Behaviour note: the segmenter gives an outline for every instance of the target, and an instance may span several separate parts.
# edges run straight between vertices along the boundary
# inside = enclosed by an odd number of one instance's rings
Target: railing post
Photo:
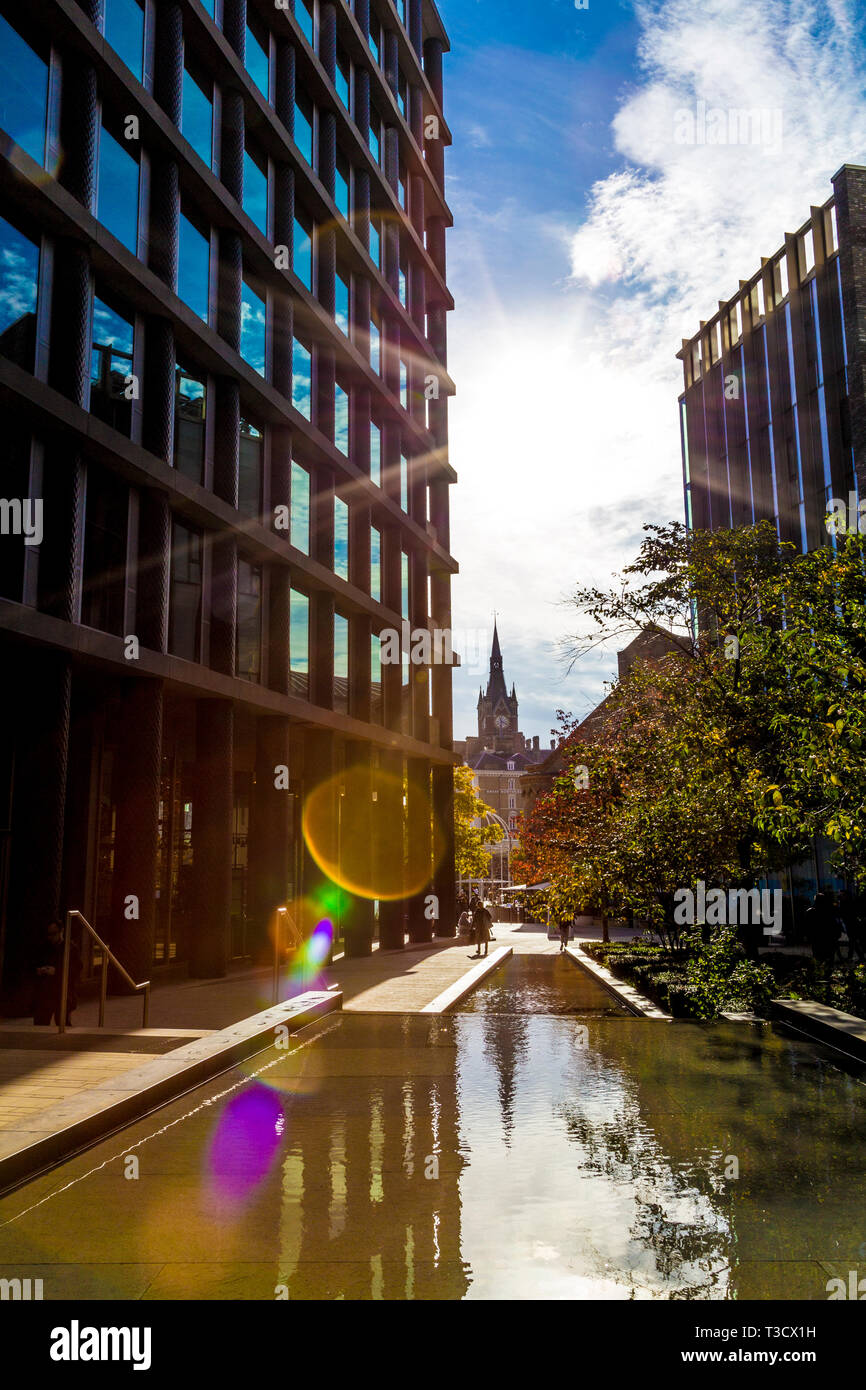
[[[102,957],[99,1015],[98,1027],[104,1027],[105,1008],[107,993],[107,988],[109,957],[107,952],[103,949]]]
[[[274,928],[274,958],[273,981],[273,1002],[276,1006],[279,1002],[280,951],[281,920],[281,916],[278,910],[275,917]]]
[[[58,1030],[60,1034],[65,1033],[66,1023],[68,991],[68,977],[70,950],[72,911],[67,911],[65,920],[64,943],[60,1003],[58,1022]]]
[[[144,993],[142,1028],[145,1029],[148,1027],[149,1010],[150,983],[149,981],[145,984]]]

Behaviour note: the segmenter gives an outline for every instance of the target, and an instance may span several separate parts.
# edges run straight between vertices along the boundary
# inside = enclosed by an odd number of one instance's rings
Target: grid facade
[[[451,669],[379,662],[382,631],[450,626],[449,489],[456,479],[448,461],[445,236],[451,217],[444,197],[443,28],[432,0],[329,3],[324,0],[35,0],[26,7],[0,3],[0,391],[3,403],[4,533],[0,538],[0,642],[15,694],[3,732],[3,976],[7,995],[21,985],[33,936],[67,907],[81,909],[138,979],[176,958],[198,975],[223,973],[229,960],[262,951],[276,905],[294,901],[306,930],[315,924],[328,878],[305,844],[300,822],[309,796],[324,786],[340,841],[328,862],[353,861],[340,880],[374,883],[378,859],[402,862],[407,841],[424,845],[429,881],[374,908],[372,898],[343,892],[331,914],[349,952],[431,936],[424,898],[437,893],[444,930],[453,918]]]
[[[683,340],[684,391],[679,401],[687,524],[697,529],[719,529],[773,519],[780,537],[806,551],[829,541],[825,520],[830,500],[862,496],[866,490],[866,445],[863,350],[866,279],[862,265],[866,218],[866,169],[845,165],[833,179],[834,195],[821,207],[812,207],[808,221],[746,282],[690,340]]]

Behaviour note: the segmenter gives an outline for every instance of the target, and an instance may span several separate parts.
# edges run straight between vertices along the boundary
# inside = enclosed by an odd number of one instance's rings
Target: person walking
[[[560,953],[565,952],[570,938],[572,923],[572,919],[562,914],[559,921]]]
[[[483,904],[479,904],[473,915],[473,936],[477,946],[477,950],[473,958],[480,958],[482,954],[482,943],[484,948],[483,953],[485,958],[488,954],[491,935],[492,919],[489,911]]]

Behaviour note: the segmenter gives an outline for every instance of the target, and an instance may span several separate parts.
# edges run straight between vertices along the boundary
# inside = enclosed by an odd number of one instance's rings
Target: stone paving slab
[[[11,1120],[0,1132],[0,1191],[11,1188],[47,1166],[123,1126],[258,1051],[274,1039],[276,1028],[284,1024],[292,1033],[342,1005],[339,990],[309,992],[262,1011],[227,1028],[185,1044],[166,1056],[161,1056],[96,1083],[37,1112]]]

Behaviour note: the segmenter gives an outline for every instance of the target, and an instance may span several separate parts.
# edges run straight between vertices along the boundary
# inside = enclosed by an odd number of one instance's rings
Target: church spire
[[[507,700],[507,690],[504,679],[502,657],[496,622],[494,618],[494,628],[489,667],[489,677],[486,698],[495,705],[499,699]]]

